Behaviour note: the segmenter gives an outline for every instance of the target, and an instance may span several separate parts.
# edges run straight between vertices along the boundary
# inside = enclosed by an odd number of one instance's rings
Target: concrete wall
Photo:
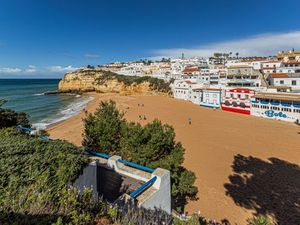
[[[94,161],[95,162],[91,162],[88,166],[84,168],[82,174],[79,175],[79,176],[72,185],[72,186],[76,188],[80,191],[82,191],[86,188],[91,188],[93,191],[93,198],[96,199],[99,197],[97,189],[98,184],[97,171],[98,163]]]
[[[171,186],[170,173],[169,171],[164,169],[158,168],[153,172],[152,176],[155,177],[156,175],[157,179],[153,185],[153,187],[157,190],[151,194],[144,202],[139,203],[139,205],[145,208],[149,209],[153,209],[158,208],[170,214],[171,214]]]
[[[136,190],[142,183],[147,181],[156,176],[157,178],[153,185],[143,192],[136,198],[138,206],[148,209],[152,209],[159,208],[170,214],[171,212],[171,189],[170,172],[164,169],[158,168],[152,173],[146,172],[135,168],[129,167],[118,161],[122,157],[116,156],[112,156],[108,160],[100,158],[101,163],[94,161],[90,163],[72,185],[76,188],[82,191],[86,188],[93,188],[93,197],[96,199],[103,194],[105,199],[109,200],[112,202],[116,200],[116,197],[121,196],[123,193],[121,185],[122,181],[127,177],[132,179],[132,181],[129,181],[133,189],[129,192]],[[137,180],[137,181],[142,181],[137,187],[137,182],[133,183],[133,179]],[[94,160],[97,157],[93,157]]]

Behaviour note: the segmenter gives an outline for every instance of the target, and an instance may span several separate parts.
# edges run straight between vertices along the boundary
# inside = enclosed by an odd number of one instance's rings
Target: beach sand
[[[125,112],[126,119],[144,124],[156,118],[173,126],[176,132],[176,139],[182,143],[186,150],[184,166],[195,172],[197,177],[196,185],[199,189],[199,200],[190,202],[185,209],[190,213],[200,211],[205,217],[219,220],[226,219],[232,224],[246,224],[246,219],[252,216],[256,211],[261,212],[264,207],[276,217],[282,217],[286,210],[298,213],[299,205],[291,209],[290,203],[298,194],[299,187],[294,187],[295,179],[299,178],[299,167],[291,164],[300,165],[300,127],[290,123],[260,118],[201,107],[188,102],[162,96],[122,96],[115,94],[91,94],[94,98],[86,108],[88,112],[93,112],[101,100],[112,99],[117,102],[117,107]],[[81,145],[83,127],[82,118],[86,115],[82,112],[76,116],[47,128],[52,138],[58,138],[67,140],[77,145]],[[145,115],[147,120],[139,121],[139,115]],[[188,124],[188,117],[192,118],[192,125]],[[145,107],[138,107],[138,103],[143,103]],[[233,162],[236,162],[236,167],[232,167]],[[235,172],[236,176],[229,178]],[[274,188],[277,193],[271,193]],[[243,179],[248,179],[246,183]]]

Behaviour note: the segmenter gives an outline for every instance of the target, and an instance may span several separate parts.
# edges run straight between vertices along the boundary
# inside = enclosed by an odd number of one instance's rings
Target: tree
[[[1,109],[0,107],[0,128],[13,127],[19,125],[25,126],[26,127],[30,127],[29,121],[27,116],[26,113],[22,112],[17,112],[13,110],[9,109]]]
[[[127,160],[146,166],[154,168],[160,167],[170,171],[171,175],[173,206],[182,210],[185,203],[190,199],[195,199],[197,194],[197,188],[193,185],[196,179],[195,174],[181,166],[184,160],[184,149],[180,143],[175,141],[175,131],[170,125],[162,124],[159,120],[155,120],[143,127],[139,124],[135,123],[129,123],[123,119],[123,114],[117,110],[115,102],[111,101],[107,102],[101,102],[99,107],[94,115],[90,115],[84,120],[85,124],[85,132],[83,145],[87,147],[92,148],[97,151],[106,153],[110,155],[116,154],[120,155]]]
[[[120,152],[120,145],[121,133],[122,127],[124,123],[123,114],[118,111],[116,107],[116,103],[112,101],[106,102],[102,101],[99,107],[94,114],[89,114],[84,120],[85,128],[84,133],[83,146],[109,154],[114,154]]]

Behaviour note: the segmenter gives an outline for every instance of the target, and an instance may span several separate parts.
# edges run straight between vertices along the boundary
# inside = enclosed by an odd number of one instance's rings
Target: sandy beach
[[[100,101],[111,99],[117,102],[118,108],[124,111],[126,119],[144,124],[156,118],[173,126],[176,132],[176,139],[182,143],[186,150],[184,166],[196,173],[197,178],[196,185],[199,189],[199,200],[188,204],[185,210],[191,213],[199,211],[207,218],[214,218],[220,221],[226,219],[232,224],[246,225],[246,219],[251,217],[254,212],[271,214],[280,221],[289,214],[295,218],[299,212],[300,152],[300,127],[290,123],[271,120],[200,107],[191,103],[163,96],[122,96],[115,94],[100,94],[90,93],[94,98],[85,109],[91,113],[97,108]],[[83,126],[82,120],[86,113],[81,113],[67,120],[63,121],[48,128],[51,138],[67,140],[77,145],[81,145]],[[139,120],[139,115],[146,115],[147,121]],[[192,117],[192,125],[188,124],[188,117]],[[138,107],[138,103],[143,103],[145,107]]]

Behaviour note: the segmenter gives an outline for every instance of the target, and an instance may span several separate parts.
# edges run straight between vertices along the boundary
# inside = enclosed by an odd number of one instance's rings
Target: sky
[[[117,61],[126,61],[144,59],[158,59],[162,57],[180,57],[182,52],[188,57],[207,57],[216,52],[239,52],[241,56],[275,55],[280,50],[300,49],[300,0],[216,0],[212,1],[204,0],[154,0],[150,1],[140,0],[15,0],[0,0],[0,78],[60,78],[64,73],[72,71],[81,66],[89,65],[97,65]]]

